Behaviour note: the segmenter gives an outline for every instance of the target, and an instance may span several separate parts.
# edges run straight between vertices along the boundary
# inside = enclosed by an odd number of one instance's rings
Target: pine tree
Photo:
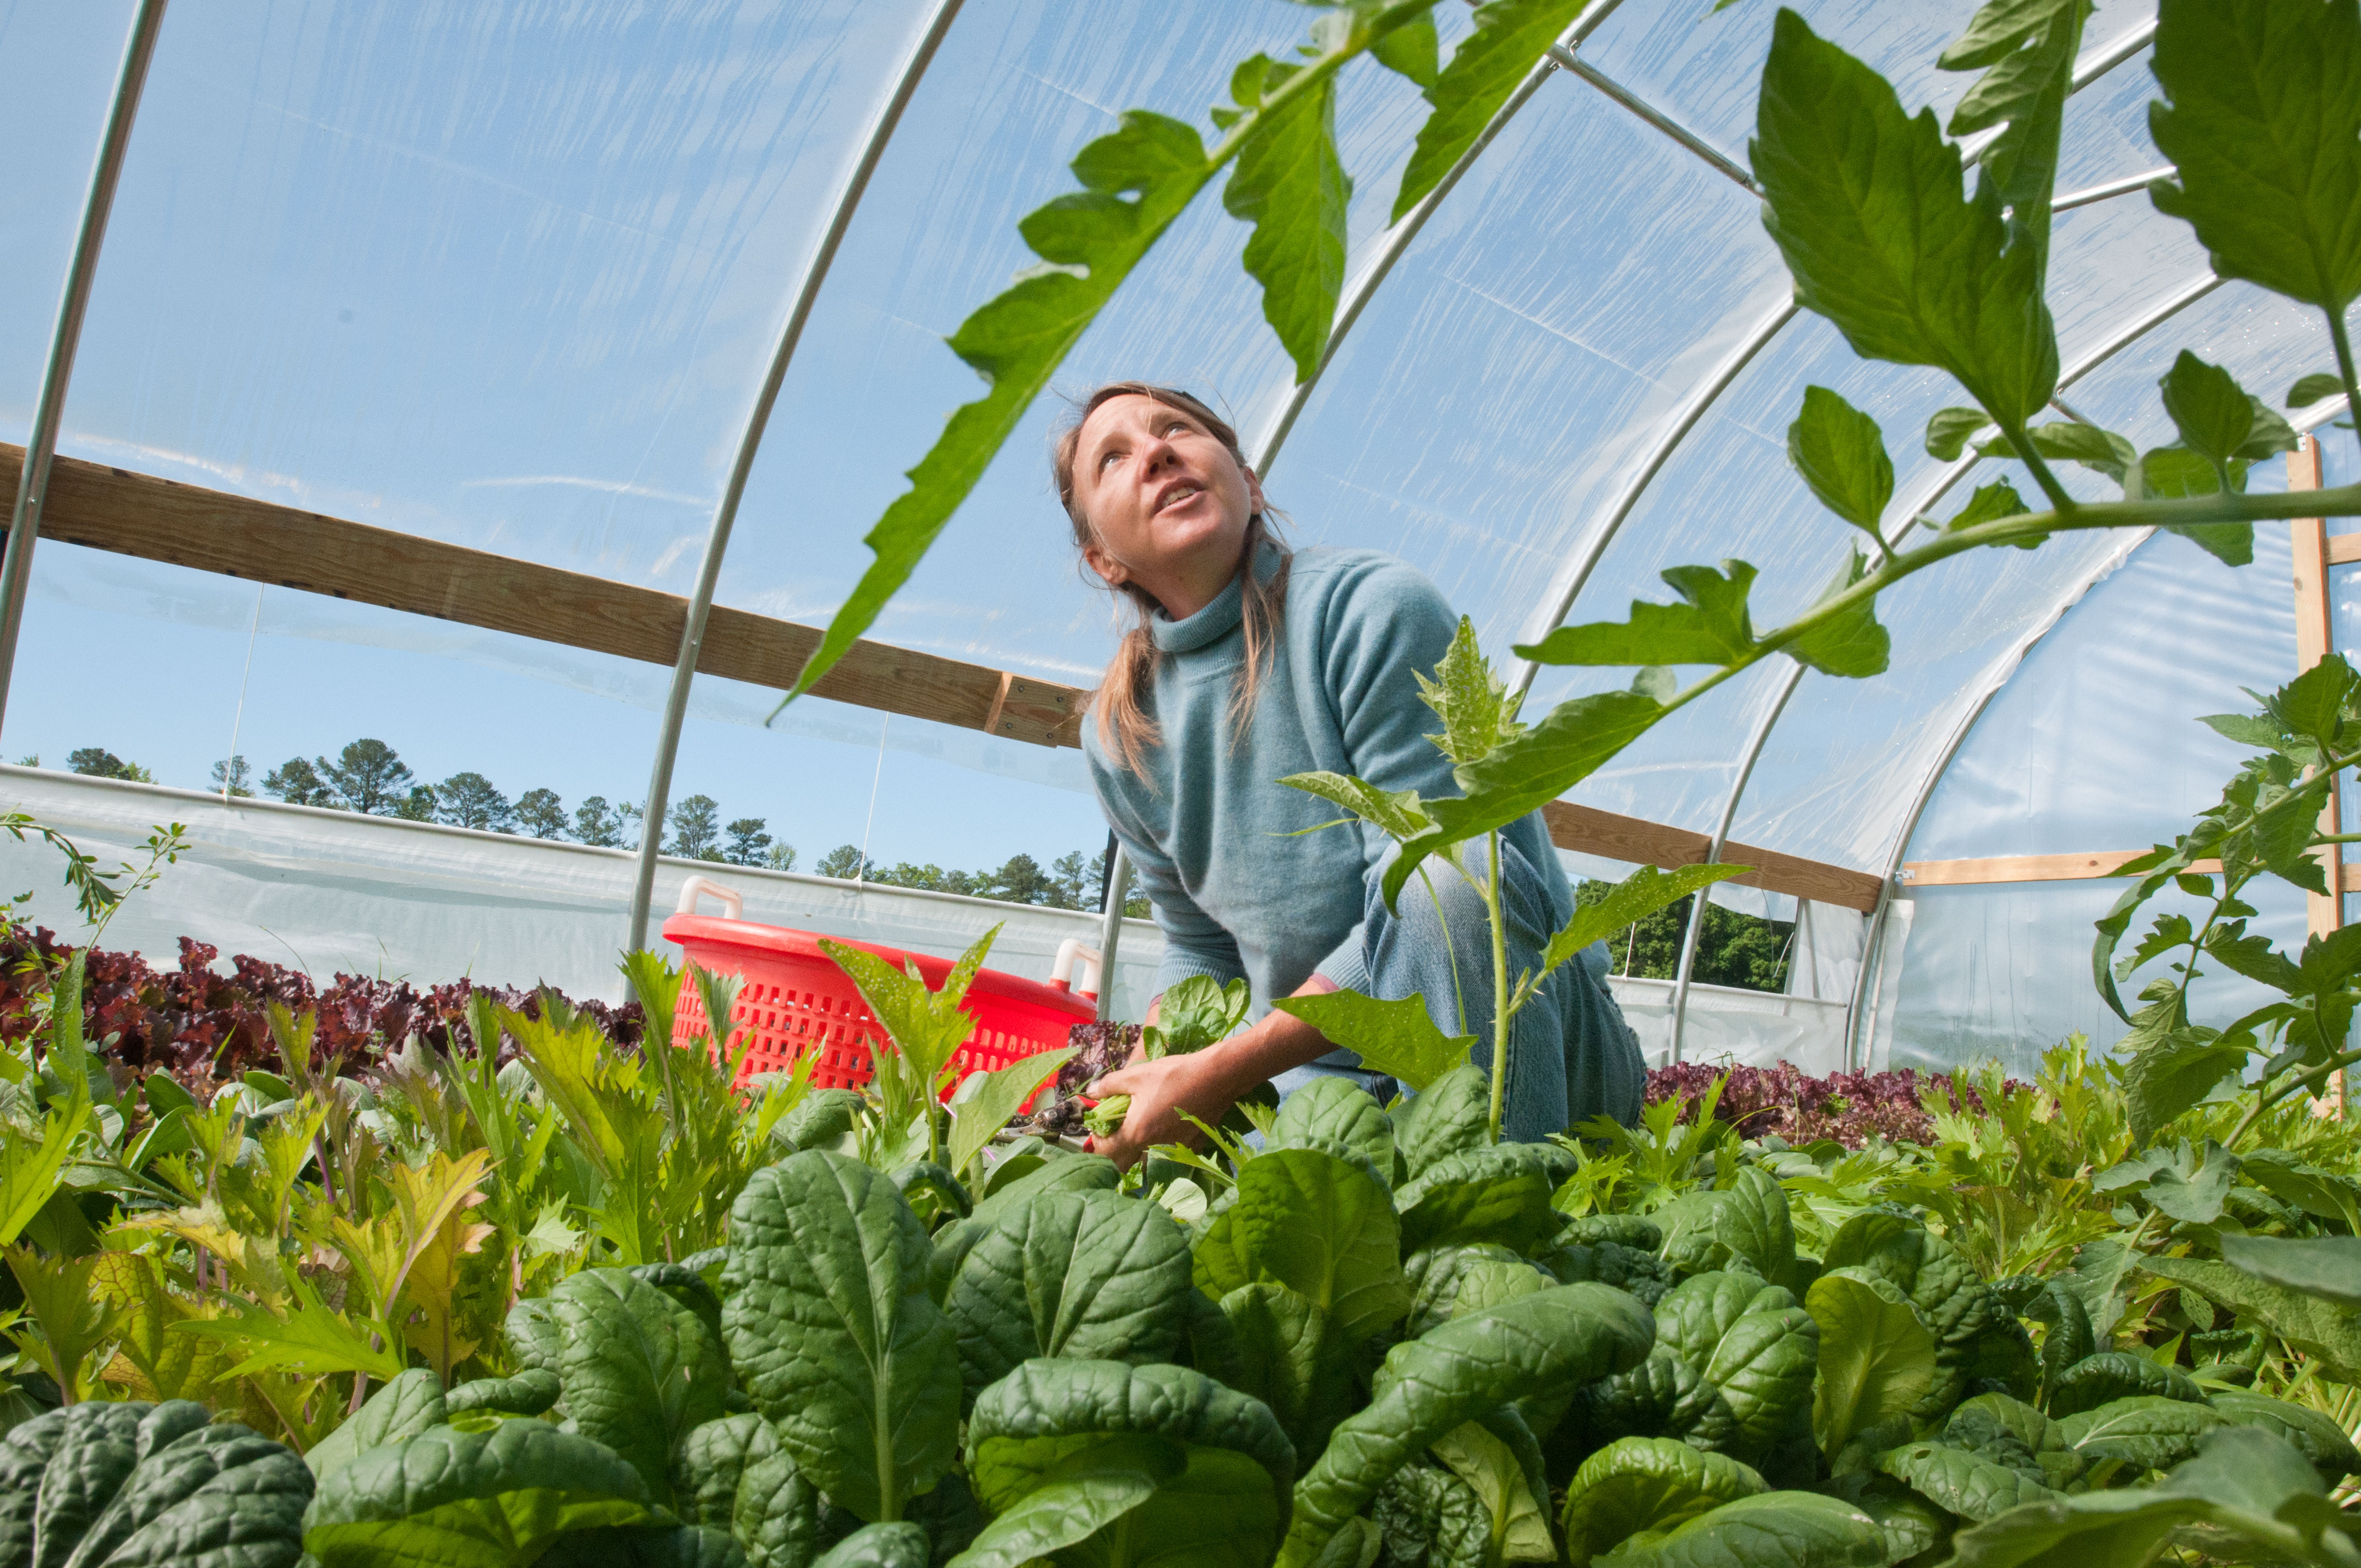
[[[508,830],[513,809],[509,800],[482,774],[470,771],[453,775],[435,787],[438,818],[445,823],[466,828],[500,831]]]
[[[752,867],[763,863],[764,852],[773,841],[766,829],[766,819],[750,817],[734,820],[726,826],[729,843],[725,857],[731,863]]]
[[[536,839],[555,839],[564,836],[568,821],[558,795],[552,789],[537,788],[522,795],[514,805],[512,816],[516,831]]]
[[[572,823],[572,834],[581,843],[596,847],[616,847],[620,845],[622,822],[610,809],[603,795],[587,796],[575,811]]]
[[[675,856],[706,860],[721,859],[719,839],[718,801],[702,794],[687,796],[674,806],[668,818],[675,837],[665,851]]]
[[[347,744],[334,763],[324,757],[315,759],[316,774],[337,797],[337,803],[353,811],[375,815],[391,814],[415,776],[386,742],[366,737]]]
[[[309,761],[298,755],[268,773],[262,782],[262,788],[275,797],[292,805],[333,807],[336,804],[333,793],[319,776]]]
[[[250,797],[253,794],[251,771],[246,758],[241,754],[216,762],[212,767],[213,788],[232,797]]]

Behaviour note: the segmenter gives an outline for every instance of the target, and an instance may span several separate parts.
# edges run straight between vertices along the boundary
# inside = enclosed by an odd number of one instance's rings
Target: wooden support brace
[[[2291,520],[2290,525],[2298,674],[2312,668],[2334,649],[2333,610],[2328,574],[2331,565],[2361,557],[2353,553],[2361,543],[2347,535],[2330,540],[2323,518]],[[2309,935],[2323,938],[2343,926],[2344,846],[2332,844],[2319,851],[2330,894],[2306,895]],[[2316,438],[2306,436],[2288,457],[2288,488],[2291,492],[2323,488],[2322,454]],[[2342,832],[2341,788],[2334,784],[2319,825],[2323,834]],[[2320,1110],[2342,1117],[2345,1102],[2345,1080],[2341,1071],[2332,1077]]]

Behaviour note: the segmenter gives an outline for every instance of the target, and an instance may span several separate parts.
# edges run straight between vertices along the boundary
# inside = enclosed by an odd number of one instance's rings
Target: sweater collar
[[[1184,653],[1199,650],[1224,637],[1241,623],[1243,609],[1243,577],[1234,577],[1213,599],[1190,617],[1175,621],[1158,609],[1148,619],[1148,630],[1159,652]],[[1253,568],[1258,581],[1267,582],[1275,575],[1281,561],[1278,547],[1266,538],[1258,546]]]

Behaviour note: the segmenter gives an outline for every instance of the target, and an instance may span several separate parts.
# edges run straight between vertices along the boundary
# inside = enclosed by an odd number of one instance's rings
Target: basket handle
[[[1103,960],[1101,951],[1082,942],[1077,938],[1070,938],[1062,941],[1053,960],[1052,975],[1049,982],[1052,988],[1061,991],[1069,990],[1071,984],[1071,968],[1078,957],[1084,961],[1083,980],[1080,992],[1081,995],[1095,998],[1100,989]]]
[[[743,899],[741,894],[701,875],[692,874],[683,882],[675,913],[682,915],[694,915],[699,895],[710,895],[724,905],[726,918],[736,920],[743,918]]]

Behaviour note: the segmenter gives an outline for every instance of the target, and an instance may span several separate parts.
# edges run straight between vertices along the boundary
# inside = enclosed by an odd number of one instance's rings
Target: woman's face
[[[1216,597],[1234,576],[1250,517],[1265,504],[1256,477],[1235,461],[1223,443],[1187,411],[1138,394],[1113,398],[1092,411],[1082,428],[1075,454],[1073,493],[1095,537],[1084,549],[1085,560],[1114,587],[1134,583],[1154,597],[1171,619],[1185,619]]]

